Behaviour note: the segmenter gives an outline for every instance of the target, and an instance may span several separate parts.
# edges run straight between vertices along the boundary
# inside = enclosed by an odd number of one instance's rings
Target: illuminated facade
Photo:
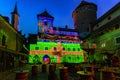
[[[0,15],[0,72],[7,71],[5,70],[10,70],[14,68],[18,67],[21,60],[27,60],[28,53],[29,52],[24,49],[26,48],[24,42],[25,44],[24,40],[25,42],[25,37],[18,32],[16,28],[9,23],[9,18],[7,17],[3,17],[5,16]],[[12,16],[13,19],[11,19],[15,21],[16,19],[16,17],[15,17],[17,13],[13,13]],[[17,22],[14,24],[18,25]]]
[[[50,31],[51,31],[52,34],[52,30],[54,17],[53,17],[46,11],[42,13],[37,15],[38,23],[38,33],[44,33]],[[46,16],[47,14],[47,18]]]
[[[78,34],[77,31],[72,29],[68,29],[67,25],[65,28],[59,28],[53,27],[53,23],[54,17],[53,17],[46,11],[45,11],[42,13],[37,15],[38,21],[38,34],[30,34],[29,36],[30,46],[29,63],[59,63],[63,62],[72,63],[79,63],[84,62],[84,60],[83,49],[82,51],[80,44],[83,42],[78,38]]]

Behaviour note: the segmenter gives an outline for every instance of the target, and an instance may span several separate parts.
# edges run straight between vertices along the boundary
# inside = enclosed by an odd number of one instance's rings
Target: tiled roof
[[[87,2],[83,0],[78,6],[75,10],[77,10],[77,9],[86,5],[94,5],[96,7],[98,6],[93,3]]]
[[[44,12],[37,15],[38,16],[46,17],[51,18],[55,19],[54,18],[54,17],[50,15],[47,11],[44,11]]]

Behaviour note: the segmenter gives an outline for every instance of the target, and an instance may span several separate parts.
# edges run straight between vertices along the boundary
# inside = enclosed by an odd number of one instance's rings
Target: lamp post
[[[90,53],[95,50],[96,46],[96,43],[83,43],[82,45],[82,49],[87,52],[88,56],[88,63],[90,63]]]

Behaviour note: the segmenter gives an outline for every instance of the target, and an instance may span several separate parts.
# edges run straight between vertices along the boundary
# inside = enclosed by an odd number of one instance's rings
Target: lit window
[[[106,45],[107,44],[103,43],[102,42],[101,47],[105,47]]]
[[[55,48],[54,46],[54,50],[57,50],[56,46]]]
[[[35,50],[39,50],[39,47],[35,47]]]
[[[65,50],[65,48],[62,49]]]
[[[71,57],[67,57],[70,59],[71,59]]]
[[[45,47],[45,50],[48,50],[48,47]]]
[[[80,48],[78,48],[78,51],[80,51]]]
[[[73,48],[73,51],[75,51],[75,48]]]
[[[70,51],[70,48],[68,48],[68,51]]]

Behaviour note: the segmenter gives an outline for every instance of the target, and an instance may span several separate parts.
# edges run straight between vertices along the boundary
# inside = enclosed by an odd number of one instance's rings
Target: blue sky
[[[7,0],[3,1],[5,0],[0,0],[0,14],[4,16],[8,16],[11,20],[11,13],[14,9],[15,4],[17,1],[18,5],[18,11],[20,15],[19,26],[19,30],[22,30],[22,33],[27,35],[29,33],[37,33],[37,14],[42,13],[45,9],[55,18],[54,21],[53,25],[57,27],[65,27],[63,26],[68,25],[68,27],[73,29],[74,28],[73,24],[72,13],[75,8],[80,4],[81,0]],[[84,0],[86,1],[95,3],[98,7],[97,16],[99,18],[101,16],[118,3],[120,0]]]

